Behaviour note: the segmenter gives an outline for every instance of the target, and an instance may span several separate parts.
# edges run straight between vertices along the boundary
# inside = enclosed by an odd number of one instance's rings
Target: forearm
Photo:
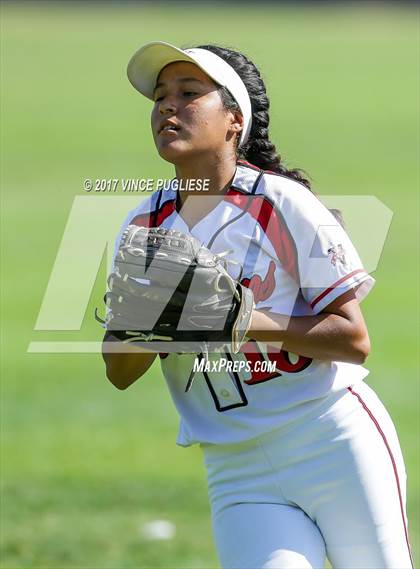
[[[119,389],[126,389],[139,378],[149,369],[156,357],[157,353],[142,349],[132,345],[127,344],[123,344],[111,334],[107,333],[104,338],[102,349],[102,354],[106,367],[106,374],[108,379]]]
[[[261,311],[254,310],[251,326],[248,337],[255,340],[265,342],[296,354],[316,359],[341,361],[360,364],[364,362],[369,352],[369,339],[365,328],[338,314],[324,313],[312,316],[292,317]]]

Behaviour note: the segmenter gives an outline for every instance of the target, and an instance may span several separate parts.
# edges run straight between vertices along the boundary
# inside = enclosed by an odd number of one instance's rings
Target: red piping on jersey
[[[412,557],[410,542],[409,541],[408,530],[405,517],[401,490],[397,468],[396,463],[389,444],[386,437],[377,420],[373,414],[367,406],[360,395],[351,388],[353,387],[347,387],[348,391],[356,397],[375,425],[377,429],[380,434],[385,445],[392,463],[393,468],[397,486],[400,507],[403,523],[405,535],[405,539],[407,544],[410,560],[413,568],[414,569],[414,565]]]
[[[366,271],[363,269],[357,269],[346,275],[337,281],[328,288],[326,289],[317,297],[310,303],[311,308],[313,309],[315,305],[319,302],[335,288],[351,277],[361,272],[365,273]]]
[[[151,227],[152,219],[156,217],[156,226],[160,226],[166,218],[170,216],[175,210],[175,200],[168,200],[160,207],[156,215],[156,211],[140,214],[136,216],[131,220],[130,224],[146,227]]]
[[[225,200],[239,208],[244,209],[255,219],[269,239],[273,246],[279,259],[283,265],[285,270],[298,282],[298,272],[297,261],[295,253],[295,246],[287,228],[281,221],[276,210],[270,202],[263,195],[253,194],[255,195],[245,194],[231,187],[225,196]],[[252,200],[249,205],[250,198]]]

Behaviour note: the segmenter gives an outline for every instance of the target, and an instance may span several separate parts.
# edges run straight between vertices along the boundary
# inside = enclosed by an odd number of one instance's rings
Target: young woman
[[[128,77],[137,90],[154,101],[151,117],[152,132],[159,156],[175,165],[176,183],[209,179],[209,192],[180,192],[174,183],[166,191],[158,191],[127,216],[121,231],[129,224],[169,227],[194,236],[214,252],[230,250],[230,271],[241,269],[241,282],[254,291],[255,308],[246,342],[238,354],[224,353],[229,362],[246,362],[246,367],[198,371],[190,391],[184,389],[194,363],[195,354],[157,354],[138,346],[123,346],[109,331],[104,338],[104,357],[108,379],[118,388],[125,389],[145,373],[158,356],[181,420],[178,445],[200,444],[204,452],[216,545],[222,568],[323,568],[327,556],[334,568],[409,568],[411,563],[405,507],[405,470],[397,435],[390,416],[376,395],[363,381],[368,373],[362,366],[370,351],[369,337],[359,304],[373,285],[344,229],[310,190],[309,183],[299,171],[286,169],[268,136],[269,103],[262,77],[253,63],[241,53],[209,44],[183,50],[160,41],[144,45],[129,62]],[[224,354],[212,353],[209,359],[219,361]]]

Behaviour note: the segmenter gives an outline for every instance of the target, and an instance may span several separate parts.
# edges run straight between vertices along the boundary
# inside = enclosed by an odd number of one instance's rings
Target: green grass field
[[[214,568],[218,566],[212,541],[203,467],[199,449],[180,450],[175,444],[177,419],[158,367],[127,391],[119,392],[106,381],[99,354],[27,354],[28,342],[47,339],[100,340],[101,331],[92,320],[93,309],[104,291],[105,266],[101,268],[81,332],[46,332],[33,330],[74,196],[83,195],[83,178],[169,178],[173,170],[156,156],[148,126],[150,105],[131,88],[125,76],[125,65],[135,48],[148,41],[162,39],[180,45],[214,42],[236,47],[248,53],[260,66],[272,101],[272,136],[289,165],[302,167],[311,174],[318,194],[374,194],[395,213],[376,274],[377,285],[363,306],[374,348],[366,366],[371,370],[369,382],[386,404],[397,426],[408,472],[408,514],[415,559],[420,564],[418,375],[417,370],[417,286],[418,94],[418,12],[413,8],[392,8],[376,2],[350,9],[308,7],[299,9],[249,4],[239,7],[182,5],[174,1],[160,7],[92,3],[76,6],[31,3],[2,5],[2,95],[1,99],[2,215],[2,397],[1,516],[2,568],[8,568],[172,568]],[[164,518],[176,524],[176,538],[162,542],[145,541],[141,533],[143,523]]]

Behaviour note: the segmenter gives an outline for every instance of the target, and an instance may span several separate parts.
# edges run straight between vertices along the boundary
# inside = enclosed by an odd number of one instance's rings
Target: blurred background
[[[107,568],[217,568],[212,538],[204,474],[199,448],[181,449],[175,445],[177,419],[158,367],[127,391],[119,392],[106,380],[100,354],[39,354],[26,352],[31,340],[100,340],[103,332],[92,319],[93,308],[101,303],[107,267],[102,263],[80,332],[47,332],[33,330],[74,198],[85,194],[82,185],[85,178],[171,178],[173,168],[157,156],[149,129],[150,103],[137,94],[126,79],[125,67],[133,52],[144,43],[158,38],[180,46],[212,42],[234,47],[248,54],[261,69],[271,100],[271,136],[289,166],[303,167],[311,176],[315,192],[324,195],[375,195],[395,213],[375,276],[378,284],[362,305],[372,339],[368,381],[384,402],[396,424],[407,467],[409,527],[415,560],[420,564],[418,371],[417,200],[419,167],[418,84],[418,6],[414,3],[395,2],[325,3],[153,3],[118,2],[40,3],[3,2],[1,6],[2,318],[2,399],[1,522],[2,567]],[[152,540],[166,533],[146,531],[154,520],[167,520],[177,529],[173,539]]]

